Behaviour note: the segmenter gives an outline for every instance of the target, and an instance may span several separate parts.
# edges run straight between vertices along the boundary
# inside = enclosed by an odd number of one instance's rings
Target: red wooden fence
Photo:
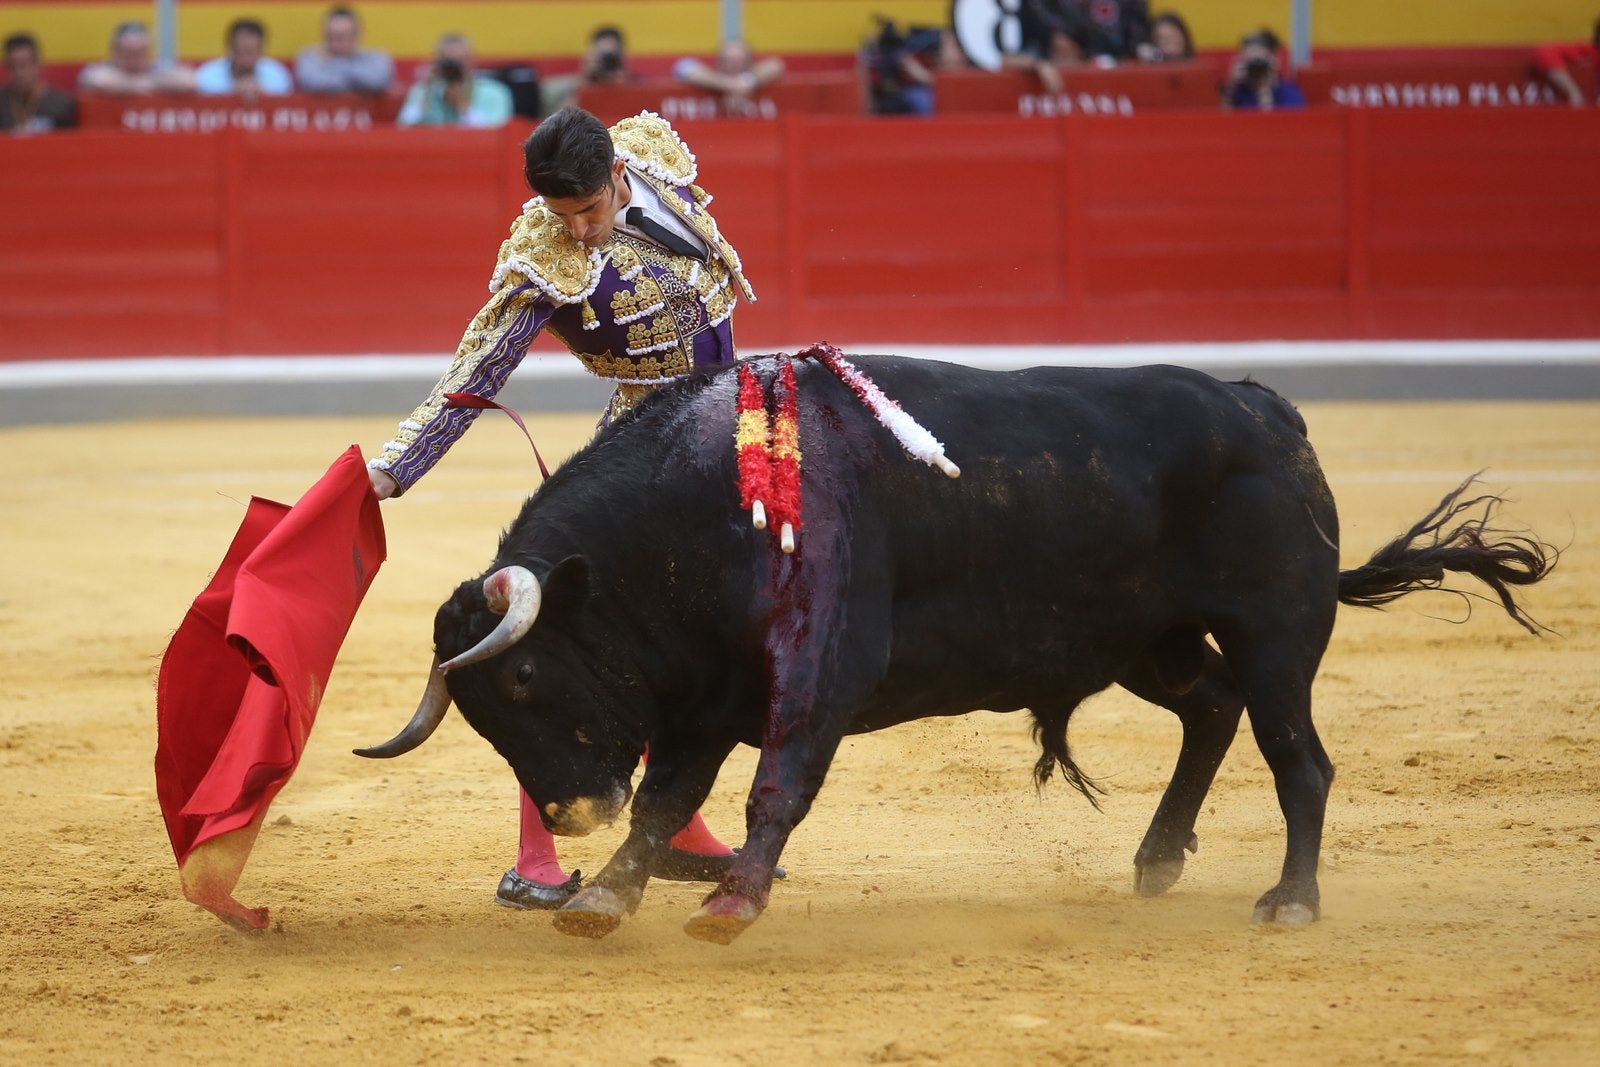
[[[758,350],[824,338],[851,344],[1373,338],[1598,337],[1600,325],[1600,112],[1560,109],[1349,109],[1263,115],[1176,111],[1119,117],[878,119],[789,115],[770,122],[680,122],[761,299],[737,318],[740,345]],[[88,131],[0,143],[0,358],[449,351],[483,298],[496,249],[521,202],[519,128],[482,132],[377,128],[359,131],[285,133],[238,130],[156,136]]]

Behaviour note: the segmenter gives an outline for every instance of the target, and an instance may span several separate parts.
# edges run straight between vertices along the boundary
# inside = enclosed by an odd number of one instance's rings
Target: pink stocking
[[[711,856],[727,856],[733,851],[710,831],[699,811],[696,811],[686,826],[669,840],[669,846],[692,854]],[[648,746],[643,757],[648,763]]]
[[[710,856],[724,856],[730,853],[731,849],[717,838],[708,828],[701,814],[697,811],[685,827],[669,840],[670,846],[686,852]]]
[[[568,880],[559,861],[553,836],[543,825],[538,810],[528,796],[519,787],[520,815],[520,838],[515,870],[524,878],[546,885],[559,885]]]

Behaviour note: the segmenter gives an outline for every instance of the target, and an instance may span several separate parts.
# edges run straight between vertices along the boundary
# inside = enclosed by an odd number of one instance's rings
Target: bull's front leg
[[[768,904],[776,866],[790,834],[808,813],[842,737],[842,731],[765,741],[747,806],[747,837],[726,876],[685,923],[685,932],[701,940],[727,945],[760,916]]]
[[[689,754],[665,744],[654,747],[631,809],[628,835],[598,875],[552,916],[556,929],[569,935],[596,938],[604,937],[618,927],[625,916],[636,912],[655,864],[672,836],[683,829],[708,796],[720,768],[734,746],[730,743]]]
[[[846,529],[865,540],[862,528],[826,511],[832,498],[824,493],[808,519],[803,548],[795,555],[771,552],[768,596],[761,601],[766,629],[764,644],[768,681],[766,717],[757,771],[746,806],[746,839],[726,876],[685,923],[686,932],[698,939],[727,945],[758,918],[767,906],[777,864],[789,835],[809,811],[853,714],[887,670],[892,599],[880,584],[853,581],[841,561],[852,559],[862,573],[875,573],[858,546],[843,544]],[[851,621],[850,640],[844,641],[846,615]],[[877,642],[862,636],[881,635]]]

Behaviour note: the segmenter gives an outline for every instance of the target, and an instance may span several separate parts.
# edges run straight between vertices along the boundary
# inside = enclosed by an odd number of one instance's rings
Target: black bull
[[[1094,785],[1071,760],[1065,731],[1081,700],[1116,683],[1179,716],[1184,736],[1172,778],[1134,859],[1138,892],[1160,894],[1179,879],[1200,808],[1245,710],[1275,783],[1288,834],[1281,879],[1254,906],[1257,921],[1299,924],[1319,917],[1318,855],[1333,767],[1313,727],[1310,690],[1340,603],[1377,605],[1461,571],[1486,582],[1512,617],[1533,630],[1506,587],[1543,578],[1556,558],[1543,543],[1486,527],[1495,498],[1463,499],[1465,484],[1361,568],[1340,572],[1336,508],[1298,412],[1268,389],[1171,367],[988,372],[928,361],[869,356],[858,365],[941,441],[964,473],[955,481],[912,459],[834,375],[815,363],[797,363],[805,512],[797,552],[788,556],[740,510],[734,444],[737,375],[727,372],[665,389],[597,437],[524,504],[486,575],[462,584],[437,613],[434,642],[441,661],[480,646],[433,681],[412,723],[392,742],[364,754],[395,755],[422,742],[451,701],[508,762],[554,833],[582,834],[620,815],[645,748],[649,753],[625,840],[599,875],[554,917],[563,931],[600,937],[637,908],[659,850],[703,802],[735,744],[760,747],[741,854],[685,927],[693,936],[726,943],[761,914],[785,840],[809,810],[842,737],[924,717],[1030,708],[1042,751],[1033,772],[1041,785],[1056,771],[1093,801]]]

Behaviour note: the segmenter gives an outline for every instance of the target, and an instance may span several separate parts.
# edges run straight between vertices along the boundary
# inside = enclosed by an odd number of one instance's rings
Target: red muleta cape
[[[268,924],[268,908],[245,908],[231,896],[271,802],[297,766],[340,647],[358,607],[387,554],[382,519],[359,449],[352,445],[294,507],[255,497],[214,578],[192,605],[163,656],[158,679],[155,772],[158,797],[186,896],[240,930],[259,930]]]

